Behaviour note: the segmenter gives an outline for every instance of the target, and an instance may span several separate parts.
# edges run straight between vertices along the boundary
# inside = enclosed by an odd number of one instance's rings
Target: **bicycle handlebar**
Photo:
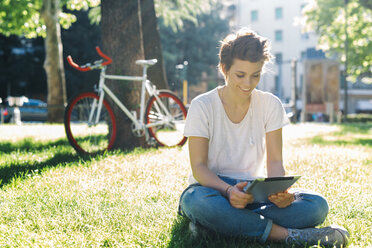
[[[80,71],[84,71],[82,72],[88,71],[94,69],[98,67],[105,66],[112,63],[112,60],[108,55],[104,54],[98,46],[96,46],[96,50],[99,55],[107,61],[101,62],[92,66],[89,64],[83,65],[85,66],[80,66],[73,61],[71,56],[69,55],[67,58],[68,63],[74,68]]]
[[[103,65],[101,66],[104,66],[112,63],[112,59],[107,55],[102,52],[98,46],[96,46],[96,49],[97,53],[103,58],[107,60],[101,64]]]

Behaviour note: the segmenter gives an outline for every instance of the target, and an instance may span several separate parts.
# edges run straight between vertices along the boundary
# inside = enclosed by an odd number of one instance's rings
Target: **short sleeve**
[[[290,122],[287,116],[284,108],[280,100],[275,96],[271,94],[269,95],[271,99],[268,99],[267,109],[265,117],[265,133],[270,132],[281,128],[290,123]]]
[[[207,110],[205,105],[202,101],[198,100],[193,100],[191,103],[187,114],[185,127],[184,132],[184,136],[188,137],[192,136],[208,138],[209,140],[209,131],[208,126],[209,128],[208,115]]]

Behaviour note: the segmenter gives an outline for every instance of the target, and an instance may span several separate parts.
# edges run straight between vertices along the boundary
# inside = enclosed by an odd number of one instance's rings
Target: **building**
[[[325,54],[321,51],[316,49],[318,36],[314,33],[303,33],[301,22],[303,10],[309,2],[309,0],[235,0],[235,21],[237,28],[242,27],[249,27],[261,35],[270,39],[272,47],[272,52],[275,56],[275,62],[268,66],[268,72],[264,74],[258,87],[263,90],[271,92],[275,94],[285,102],[289,102],[291,97],[292,81],[291,61],[296,59],[297,63],[296,79],[297,85],[297,95],[301,100],[302,90],[304,86],[304,69],[306,60],[318,60],[325,59]],[[366,84],[359,81],[353,84],[348,83],[348,113],[356,113],[363,112],[372,113],[372,84]],[[340,91],[339,104],[341,111],[343,108],[343,100],[344,96],[343,83],[341,83]]]
[[[275,56],[275,62],[268,66],[268,72],[264,74],[261,80],[260,89],[274,93],[285,102],[290,100],[291,94],[291,60],[297,60],[297,92],[300,93],[303,85],[303,61],[306,59],[321,59],[325,57],[323,52],[316,50],[317,36],[313,33],[302,33],[300,22],[303,10],[307,3],[307,0],[236,0],[236,23],[238,27],[249,27],[261,35],[270,39],[272,47],[272,52]]]

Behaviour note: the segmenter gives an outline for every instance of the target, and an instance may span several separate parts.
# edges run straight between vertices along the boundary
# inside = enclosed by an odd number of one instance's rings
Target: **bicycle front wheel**
[[[96,117],[98,113],[98,106],[99,96],[94,93],[82,93],[70,101],[65,111],[64,123],[66,134],[70,143],[77,152],[81,154],[96,154],[112,148],[116,137],[116,120],[110,105],[104,99],[99,116],[98,123]]]
[[[176,95],[169,91],[164,90],[160,90],[157,96],[159,100],[153,95],[148,101],[145,114],[145,122],[148,128],[149,133],[157,142],[161,146],[181,146],[185,143],[187,138],[183,136],[183,133],[187,112],[185,107],[181,101]]]

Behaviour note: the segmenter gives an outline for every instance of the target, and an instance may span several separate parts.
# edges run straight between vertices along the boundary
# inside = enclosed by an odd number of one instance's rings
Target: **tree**
[[[155,58],[162,61],[159,36],[157,26],[157,20],[154,11],[156,6],[158,12],[163,13],[172,14],[177,23],[173,25],[176,28],[181,27],[183,23],[179,16],[191,18],[195,12],[202,12],[201,8],[205,5],[202,0],[179,1],[169,0],[158,1],[154,3],[153,0],[122,1],[110,0],[102,0],[101,5],[101,20],[103,48],[106,53],[113,58],[113,62],[107,72],[111,74],[141,75],[141,67],[134,63],[136,59]],[[120,96],[123,103],[131,109],[137,109],[140,95],[140,85],[137,83],[121,83],[108,81],[115,94]],[[118,136],[114,147],[127,148],[144,145],[144,140],[134,137],[131,131],[131,124],[130,120],[123,118],[118,118]],[[114,112],[116,116],[122,116],[121,111],[116,107],[114,107]],[[187,9],[179,8],[181,6],[187,6]],[[200,5],[191,5],[198,3]],[[174,13],[183,13],[178,15]],[[166,8],[168,11],[163,12]]]
[[[349,0],[347,6],[348,56],[348,73],[353,81],[359,76],[370,73],[372,69],[372,44],[369,40],[372,35],[372,14],[371,5],[368,1],[360,0]],[[313,5],[308,6],[305,12],[306,29],[315,31],[320,36],[318,42],[319,47],[338,59],[341,63],[345,61],[345,16],[344,1],[336,0],[316,0]]]
[[[113,59],[113,63],[107,69],[107,74],[128,75],[142,75],[141,67],[133,63],[139,59],[144,59],[144,50],[142,40],[142,32],[140,20],[140,6],[137,1],[102,0],[101,5],[101,12],[102,14],[101,21],[103,48],[105,53]],[[139,102],[140,94],[140,86],[138,82],[126,82],[107,80],[107,83],[111,89],[129,109],[134,109]],[[122,118],[117,118],[118,135],[115,142],[114,147],[126,148],[144,145],[143,141],[136,138],[131,131],[131,124],[130,120],[124,119],[120,110],[116,105],[112,104],[115,115]]]
[[[157,87],[163,89],[168,88],[168,83],[166,77],[165,68],[164,64],[158,26],[156,21],[147,21],[148,19],[152,20],[156,20],[156,14],[155,9],[154,0],[140,0],[141,19],[142,29],[143,43],[144,53],[145,59],[157,58],[158,62],[153,66],[149,68],[148,73],[149,78],[151,81],[156,83]]]
[[[65,79],[62,55],[62,46],[60,34],[61,32],[61,25],[65,28],[69,27],[76,19],[74,15],[61,12],[62,6],[66,6],[71,9],[78,9],[90,6],[96,6],[100,2],[92,0],[33,0],[5,0],[0,3],[0,32],[8,36],[11,34],[22,35],[28,38],[33,38],[37,36],[41,36],[45,37],[45,46],[46,54],[44,66],[47,75],[48,89],[48,121],[53,122],[63,122],[64,105],[66,104],[66,92]]]
[[[360,4],[365,7],[370,9],[371,11],[372,9],[372,2],[369,0],[359,0]]]
[[[48,89],[48,120],[54,122],[63,122],[63,110],[67,100],[66,91],[65,78],[62,54],[61,29],[58,19],[60,8],[60,4],[59,0],[44,0],[40,11],[40,15],[45,24],[46,30],[45,42],[46,56],[44,66],[47,75]]]

